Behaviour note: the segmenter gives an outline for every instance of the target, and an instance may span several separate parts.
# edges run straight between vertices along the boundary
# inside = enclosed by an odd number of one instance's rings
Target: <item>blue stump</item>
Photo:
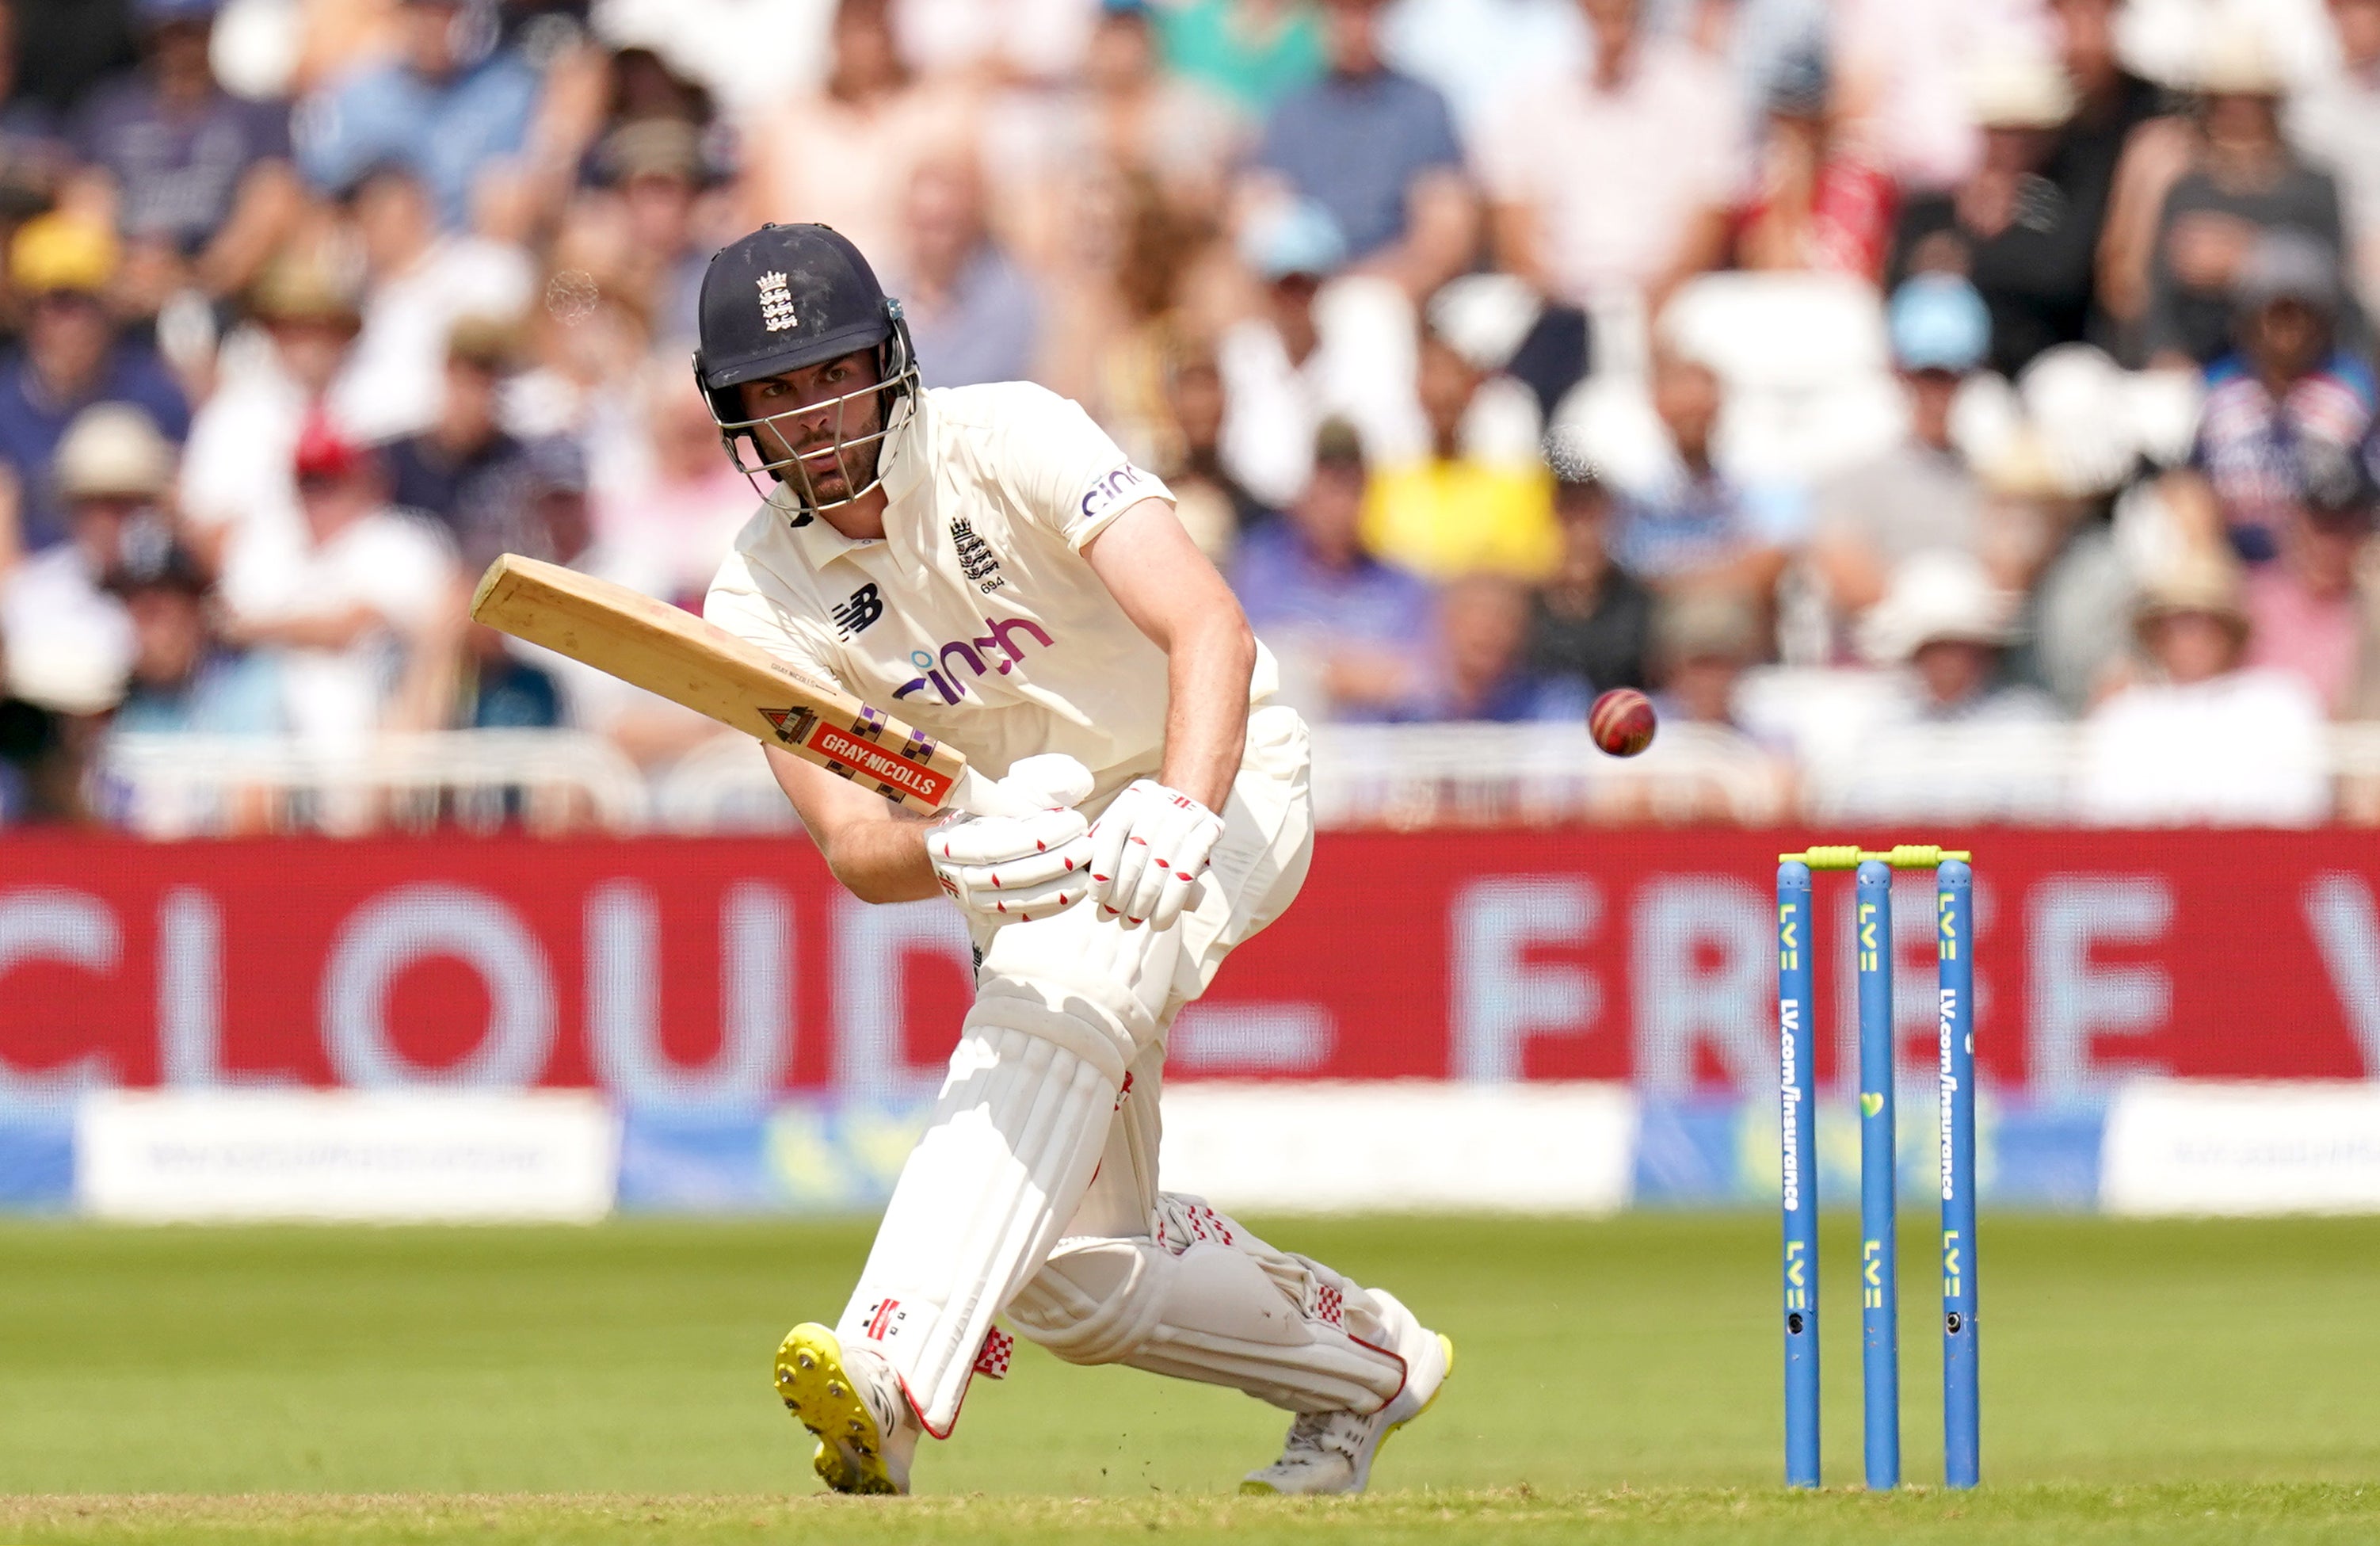
[[[1892,981],[1891,866],[1878,859],[1866,859],[1856,869],[1854,930],[1856,956],[1860,1074],[1863,1352],[1865,1480],[1869,1490],[1892,1490],[1900,1480],[1899,1373],[1897,1327],[1896,1152]]]

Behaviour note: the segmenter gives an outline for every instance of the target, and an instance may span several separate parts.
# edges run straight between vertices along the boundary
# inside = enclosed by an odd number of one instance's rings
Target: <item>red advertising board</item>
[[[842,895],[803,841],[465,839],[145,845],[115,840],[13,835],[0,851],[0,1103],[56,1099],[86,1084],[594,1084],[634,1099],[747,1103],[782,1090],[928,1079],[953,1041],[967,991],[966,950],[953,914],[940,902],[872,908]],[[1235,957],[1172,1038],[1172,1077],[1624,1078],[1667,1092],[1756,1089],[1772,1077],[1775,834],[1570,832],[1327,835],[1297,907]],[[2380,1077],[2380,845],[2335,834],[2009,832],[1968,834],[1975,853],[1980,1067],[2002,1091],[2088,1096],[2140,1073],[2228,1078]],[[1914,1077],[1932,1065],[1931,883],[1907,873],[1896,896],[1903,1057]],[[1848,876],[1820,877],[1824,1075],[1847,1044]]]

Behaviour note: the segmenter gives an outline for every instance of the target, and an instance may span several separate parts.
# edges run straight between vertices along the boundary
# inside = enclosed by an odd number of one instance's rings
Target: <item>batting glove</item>
[[[1170,927],[1178,918],[1208,866],[1212,852],[1223,831],[1222,820],[1196,799],[1152,779],[1140,779],[1118,794],[1091,831],[1091,890],[1107,916],[1121,917],[1127,926]]]
[[[1038,809],[1021,816],[952,815],[936,823],[926,838],[929,858],[941,888],[967,915],[995,925],[1046,918],[1080,900],[1088,892],[1089,823],[1074,807],[1093,788],[1091,776],[1079,761],[1055,753],[1020,760],[997,787]]]

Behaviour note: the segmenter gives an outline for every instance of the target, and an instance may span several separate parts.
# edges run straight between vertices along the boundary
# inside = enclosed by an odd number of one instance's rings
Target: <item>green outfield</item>
[[[1638,1215],[1609,1222],[1364,1220],[1280,1223],[1268,1235],[1392,1288],[1459,1343],[1458,1371],[1437,1409],[1387,1449],[1371,1500],[1322,1506],[1231,1498],[1238,1473],[1270,1457],[1282,1420],[1246,1398],[1114,1369],[1076,1370],[1025,1347],[1007,1382],[978,1382],[956,1440],[921,1457],[919,1501],[887,1504],[814,1499],[806,1447],[768,1391],[769,1354],[790,1320],[832,1317],[868,1239],[858,1225],[625,1223],[584,1230],[126,1230],[25,1223],[0,1228],[0,1545],[65,1540],[1077,1540],[1177,1536],[1269,1540],[2373,1540],[2380,1524],[2380,1220],[2177,1224],[1987,1217],[1982,1241],[1986,1489],[1872,1498],[1857,1491],[1857,1330],[1848,1218],[1827,1248],[1828,1494],[1792,1498],[1780,1489],[1775,1220],[1766,1216]],[[1904,1224],[1908,1476],[1939,1476],[1937,1337],[1917,1215]]]

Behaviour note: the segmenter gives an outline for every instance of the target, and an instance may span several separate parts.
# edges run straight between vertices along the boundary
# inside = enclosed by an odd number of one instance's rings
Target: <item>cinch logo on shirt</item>
[[[1127,462],[1093,482],[1079,502],[1078,512],[1085,521],[1092,521],[1116,508],[1137,501],[1154,480],[1134,465]]]
[[[919,649],[912,653],[911,662],[924,674],[898,688],[892,695],[896,700],[931,686],[948,704],[962,702],[966,688],[951,664],[953,654],[978,677],[985,674],[987,659],[1001,676],[1024,661],[1024,650],[1017,638],[1026,634],[1044,647],[1053,646],[1053,639],[1037,624],[1023,618],[996,621],[985,618],[989,635],[943,644],[936,652]]]

